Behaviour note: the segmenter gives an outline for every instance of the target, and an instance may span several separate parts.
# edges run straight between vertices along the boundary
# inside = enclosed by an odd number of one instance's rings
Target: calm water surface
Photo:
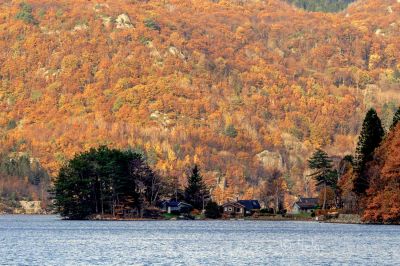
[[[352,225],[328,224],[309,222],[230,221],[117,221],[62,221],[56,216],[7,216],[0,216],[0,265],[147,265],[151,264],[164,265],[310,265],[400,265],[400,226]]]

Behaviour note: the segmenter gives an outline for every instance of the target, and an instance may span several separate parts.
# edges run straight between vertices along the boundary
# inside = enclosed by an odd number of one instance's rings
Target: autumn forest
[[[188,171],[195,163],[199,166],[215,202],[222,203],[228,199],[257,199],[268,204],[271,199],[271,187],[279,187],[284,206],[289,209],[299,195],[315,196],[318,192],[306,161],[317,148],[323,148],[331,157],[334,165],[338,167],[344,156],[354,154],[365,115],[371,107],[375,108],[382,122],[383,129],[388,133],[400,101],[400,2],[396,0],[374,0],[356,1],[346,8],[349,1],[342,1],[334,13],[310,12],[280,0],[180,0],[60,1],[41,0],[13,1],[5,0],[0,6],[0,197],[44,199],[60,168],[77,153],[103,145],[121,149],[130,149],[144,154],[149,165],[164,178],[185,186]],[[394,174],[389,163],[399,157],[395,150],[380,148],[377,154],[391,158],[386,163],[380,162],[374,168],[383,170],[387,183]],[[399,130],[390,132],[384,145],[398,147]],[[387,201],[387,196],[375,194],[377,202]],[[374,180],[381,178],[375,170]]]

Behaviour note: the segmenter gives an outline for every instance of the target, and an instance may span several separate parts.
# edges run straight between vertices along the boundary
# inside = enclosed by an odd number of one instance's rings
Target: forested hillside
[[[399,172],[400,160],[400,155],[399,151],[400,145],[400,107],[394,116],[393,122],[386,135],[382,136],[380,123],[378,117],[374,117],[374,110],[372,109],[367,113],[359,139],[355,157],[348,156],[343,159],[339,171],[339,188],[340,199],[343,205],[342,208],[344,212],[355,213],[361,214],[365,222],[377,223],[400,224],[400,176]]]
[[[41,167],[38,161],[32,159],[25,153],[16,153],[10,152],[8,156],[0,155],[0,213],[3,211],[13,211],[7,208],[14,208],[18,206],[18,201],[23,200],[35,201],[38,200],[43,200],[42,205],[45,208],[47,201],[50,178],[46,170]]]
[[[298,7],[309,11],[318,12],[336,12],[344,10],[349,4],[355,1],[356,0],[287,0],[287,2],[293,4]]]
[[[370,0],[354,3],[343,13],[331,14],[306,12],[281,1],[236,1],[177,0],[153,1],[62,1],[39,0],[35,1],[2,1],[0,8],[0,147],[3,158],[23,153],[54,177],[62,164],[76,153],[104,144],[118,148],[129,148],[145,153],[149,164],[164,176],[184,183],[186,170],[195,163],[199,164],[217,202],[227,198],[268,198],[273,184],[279,184],[288,201],[298,195],[313,192],[314,186],[307,176],[306,159],[316,147],[330,146],[329,153],[339,156],[352,153],[365,110],[374,105],[387,128],[399,101],[400,69],[399,15],[400,5],[396,0]]]
[[[367,192],[366,199],[366,210],[364,214],[364,218],[366,221],[383,223],[400,223],[400,125],[398,125],[389,134],[380,147],[376,150],[373,161],[368,166],[368,170],[370,181],[370,186]]]

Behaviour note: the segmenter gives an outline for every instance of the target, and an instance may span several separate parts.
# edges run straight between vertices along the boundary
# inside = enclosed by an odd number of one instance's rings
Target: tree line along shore
[[[105,220],[166,219],[219,219],[296,220],[313,220],[349,223],[379,223],[398,224],[400,220],[400,181],[398,148],[400,144],[400,108],[395,114],[389,131],[385,133],[375,109],[370,109],[366,114],[354,156],[348,155],[343,158],[338,165],[334,165],[328,154],[318,147],[308,160],[311,172],[308,177],[313,179],[317,187],[318,197],[309,199],[302,197],[293,205],[300,208],[295,213],[294,208],[288,210],[283,207],[279,192],[282,187],[276,186],[270,205],[261,206],[257,199],[240,199],[217,202],[213,200],[211,191],[204,182],[198,166],[194,165],[188,172],[186,186],[182,187],[176,178],[163,177],[157,173],[148,165],[145,154],[132,150],[120,150],[103,146],[78,154],[62,167],[52,187],[48,189],[51,205],[43,212],[39,201],[19,201],[26,213],[57,213],[66,219],[101,219]],[[314,200],[312,205],[302,208],[302,204],[306,205]]]
[[[62,168],[55,183],[53,192],[56,211],[68,219],[82,219],[94,214],[118,216],[128,214],[132,217],[158,216],[160,210],[166,211],[185,203],[187,217],[194,218],[202,214],[208,218],[258,217],[278,214],[289,219],[295,218],[290,212],[278,204],[261,208],[257,200],[251,199],[238,199],[234,202],[226,202],[220,206],[212,200],[210,191],[204,183],[198,166],[194,165],[188,176],[187,185],[182,190],[177,182],[165,182],[170,179],[162,178],[151,169],[146,162],[144,155],[131,151],[123,151],[101,147],[78,155]],[[399,162],[398,158],[400,108],[396,113],[389,132],[385,132],[375,110],[370,108],[365,117],[354,156],[350,155],[344,157],[338,167],[334,167],[331,160],[326,152],[318,148],[308,160],[309,168],[313,171],[309,176],[315,179],[319,194],[319,203],[309,211],[310,215],[326,219],[331,214],[360,214],[364,222],[377,223],[400,223],[400,187]],[[254,206],[247,207],[248,202]],[[302,216],[307,219],[307,215]]]

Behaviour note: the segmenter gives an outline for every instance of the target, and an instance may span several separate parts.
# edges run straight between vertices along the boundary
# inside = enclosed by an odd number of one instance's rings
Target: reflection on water
[[[0,265],[144,265],[148,264],[171,265],[228,265],[253,265],[278,264],[282,265],[319,264],[330,265],[334,264],[369,265],[395,265],[400,263],[400,226],[394,226],[325,224],[312,222],[227,221],[64,221],[55,216],[9,216],[0,216]]]

